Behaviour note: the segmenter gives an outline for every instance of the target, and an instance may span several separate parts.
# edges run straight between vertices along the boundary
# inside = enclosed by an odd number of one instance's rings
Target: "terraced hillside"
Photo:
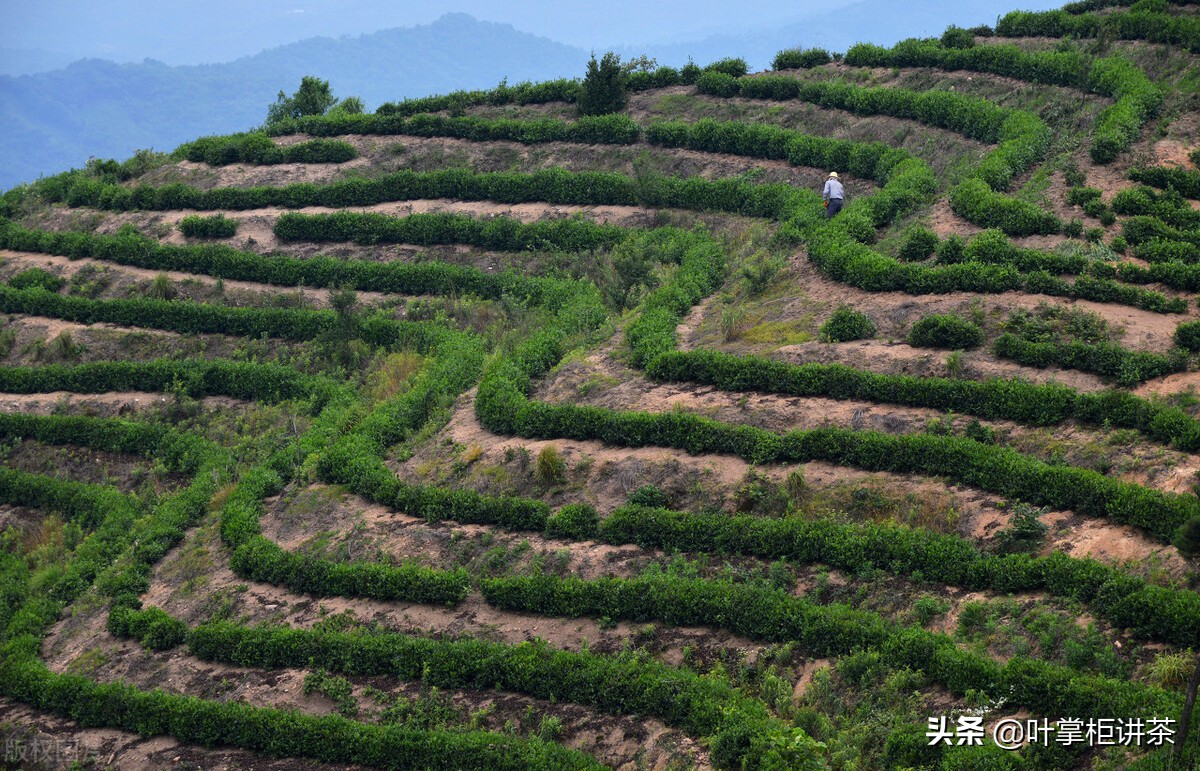
[[[518,86],[387,104],[371,115],[316,115],[66,173],[5,194],[0,205],[0,447],[0,730],[11,767],[143,768],[1186,769],[1200,764],[1197,734],[1175,746],[1149,729],[1180,720],[1200,644],[1200,498],[1200,170],[1196,5],[1143,0],[1132,6],[1095,0],[1045,14],[1010,13],[998,25],[895,46],[780,52],[773,72],[748,74],[740,61],[629,73],[622,112],[578,118],[581,80]],[[1010,721],[1081,721],[1081,733],[1000,749],[991,730]],[[936,718],[982,726],[983,742],[929,740]],[[845,182],[848,207],[827,220],[819,191],[830,170]],[[1147,729],[1107,736],[1090,721]]]

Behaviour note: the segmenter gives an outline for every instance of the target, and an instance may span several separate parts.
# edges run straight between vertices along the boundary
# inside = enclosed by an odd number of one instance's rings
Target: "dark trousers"
[[[843,207],[843,199],[837,198],[833,198],[829,200],[826,210],[826,218],[831,218],[837,214]]]

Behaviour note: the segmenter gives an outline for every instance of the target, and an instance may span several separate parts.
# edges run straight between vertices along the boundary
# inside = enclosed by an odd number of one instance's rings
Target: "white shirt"
[[[844,199],[844,188],[838,179],[830,178],[825,183],[823,194],[824,200],[837,199]]]

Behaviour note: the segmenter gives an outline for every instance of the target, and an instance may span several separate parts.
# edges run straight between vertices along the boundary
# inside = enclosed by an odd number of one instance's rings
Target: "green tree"
[[[963,49],[972,48],[975,44],[974,34],[969,30],[952,25],[946,29],[941,37],[941,43],[944,48]]]
[[[344,98],[329,111],[331,115],[337,113],[344,114],[361,114],[365,112],[365,106],[363,100],[355,96]]]
[[[577,101],[577,110],[580,115],[602,115],[620,112],[627,104],[626,82],[627,73],[621,65],[620,57],[611,51],[605,54],[598,62],[593,54],[589,62],[586,74]]]
[[[328,81],[305,75],[298,90],[289,98],[282,89],[278,95],[276,102],[269,107],[266,123],[270,125],[288,118],[297,118],[305,116],[324,114],[338,102],[333,95]]]

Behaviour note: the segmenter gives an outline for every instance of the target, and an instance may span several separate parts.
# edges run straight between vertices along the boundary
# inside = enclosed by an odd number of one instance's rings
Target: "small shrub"
[[[983,330],[977,325],[955,314],[934,314],[918,320],[913,326],[907,338],[909,344],[918,347],[942,348],[955,350],[975,348],[982,344],[984,337]]]
[[[772,65],[773,70],[796,69],[807,69],[830,63],[833,59],[829,52],[821,48],[814,48],[810,49],[789,49],[778,52],[774,58]]]
[[[1086,202],[1083,206],[1084,213],[1088,216],[1096,218],[1100,218],[1106,213],[1110,212],[1109,207],[1101,200],[1097,199]]]
[[[1169,690],[1181,690],[1186,686],[1195,665],[1195,657],[1190,650],[1184,652],[1160,652],[1147,667],[1146,674],[1149,681],[1157,687]]]
[[[720,320],[720,325],[723,341],[728,342],[736,340],[741,336],[743,323],[745,318],[745,310],[743,306],[737,305],[729,305],[722,309]]]
[[[1063,234],[1071,238],[1077,238],[1081,236],[1083,232],[1083,224],[1081,220],[1077,219],[1072,219],[1063,224]]]
[[[1068,188],[1080,188],[1086,185],[1086,174],[1080,170],[1077,164],[1072,161],[1064,167],[1064,177]]]
[[[878,329],[868,316],[847,306],[840,306],[820,328],[819,333],[819,339],[824,342],[833,343],[872,338]]]
[[[983,424],[977,419],[972,419],[965,427],[964,432],[967,437],[983,444],[992,444],[996,443],[997,438],[995,430]]]
[[[961,351],[953,351],[947,356],[946,363],[947,376],[952,379],[959,378],[963,373],[964,367]]]
[[[906,261],[917,261],[926,259],[936,251],[941,243],[937,235],[927,228],[917,226],[908,229],[905,234],[899,250],[899,257]]]
[[[968,49],[974,47],[975,43],[974,35],[971,30],[966,29],[951,25],[943,33],[940,39],[942,46],[949,49]]]
[[[648,484],[640,487],[631,494],[628,499],[629,503],[634,505],[650,507],[661,508],[669,506],[670,500],[666,492],[654,485]]]
[[[966,246],[962,238],[957,235],[952,235],[940,242],[936,248],[936,252],[939,263],[956,263],[961,262],[965,259],[966,251]]]
[[[166,300],[174,299],[178,293],[174,283],[166,273],[158,273],[147,288],[145,292],[146,296],[157,299]]]
[[[718,60],[710,64],[704,68],[706,71],[722,73],[737,78],[745,76],[748,71],[748,64],[744,59],[731,57]]]
[[[996,538],[996,549],[1001,553],[1033,552],[1040,548],[1048,531],[1048,526],[1040,521],[1040,517],[1047,510],[1032,507],[1020,501],[1013,508],[1013,516],[1009,526],[999,531]]]
[[[29,268],[14,275],[8,282],[10,286],[16,289],[27,289],[37,287],[53,292],[57,292],[67,283],[64,279],[40,268]]]
[[[49,342],[42,351],[42,357],[52,361],[64,361],[76,359],[86,349],[83,345],[75,342],[70,331],[64,330]]]
[[[317,670],[306,675],[303,682],[303,693],[307,695],[314,692],[320,693],[333,701],[341,715],[348,718],[357,716],[359,709],[357,701],[353,695],[353,686],[346,678],[335,676],[331,676],[324,670]]]
[[[942,615],[949,610],[950,605],[947,600],[929,595],[924,595],[913,603],[913,610],[916,617],[921,626],[926,627],[938,616]]]
[[[702,94],[706,94],[724,98],[734,97],[740,93],[740,84],[737,78],[722,72],[709,71],[700,76],[696,84],[697,91]]]
[[[1085,231],[1084,236],[1087,241],[1091,243],[1098,243],[1103,239],[1105,232],[1103,228],[1097,227],[1089,228]]]
[[[544,715],[539,724],[537,732],[537,736],[544,742],[553,742],[558,738],[562,731],[562,724],[560,719],[554,716]]]
[[[599,515],[592,506],[585,504],[570,504],[562,508],[548,519],[545,532],[548,537],[575,540],[587,540],[595,537],[599,529]]]
[[[740,273],[745,283],[747,292],[750,296],[756,296],[764,292],[773,283],[786,263],[782,256],[773,256],[768,253],[759,251],[742,266]]]
[[[185,236],[195,238],[228,238],[235,235],[239,224],[237,220],[228,218],[220,214],[210,216],[190,215],[183,218],[179,223],[179,229]]]
[[[535,478],[544,485],[549,486],[565,483],[568,465],[555,445],[547,445],[538,454],[535,465]]]
[[[808,496],[811,491],[811,488],[806,478],[803,467],[799,467],[788,474],[784,482],[784,489],[789,496],[794,500],[800,500]]]
[[[1125,254],[1128,249],[1128,243],[1124,236],[1118,235],[1113,238],[1110,243],[1110,248],[1115,252],[1119,254]]]
[[[17,338],[17,334],[16,330],[9,328],[0,329],[0,359],[7,358],[15,345]]]
[[[1081,185],[1070,187],[1067,194],[1067,202],[1071,205],[1084,207],[1095,202],[1099,202],[1103,205],[1101,198],[1102,192],[1099,188],[1085,187]]]
[[[770,479],[751,468],[746,473],[742,481],[734,491],[733,495],[736,508],[741,512],[755,512],[763,515],[780,516],[787,511],[789,500],[787,492]]]

